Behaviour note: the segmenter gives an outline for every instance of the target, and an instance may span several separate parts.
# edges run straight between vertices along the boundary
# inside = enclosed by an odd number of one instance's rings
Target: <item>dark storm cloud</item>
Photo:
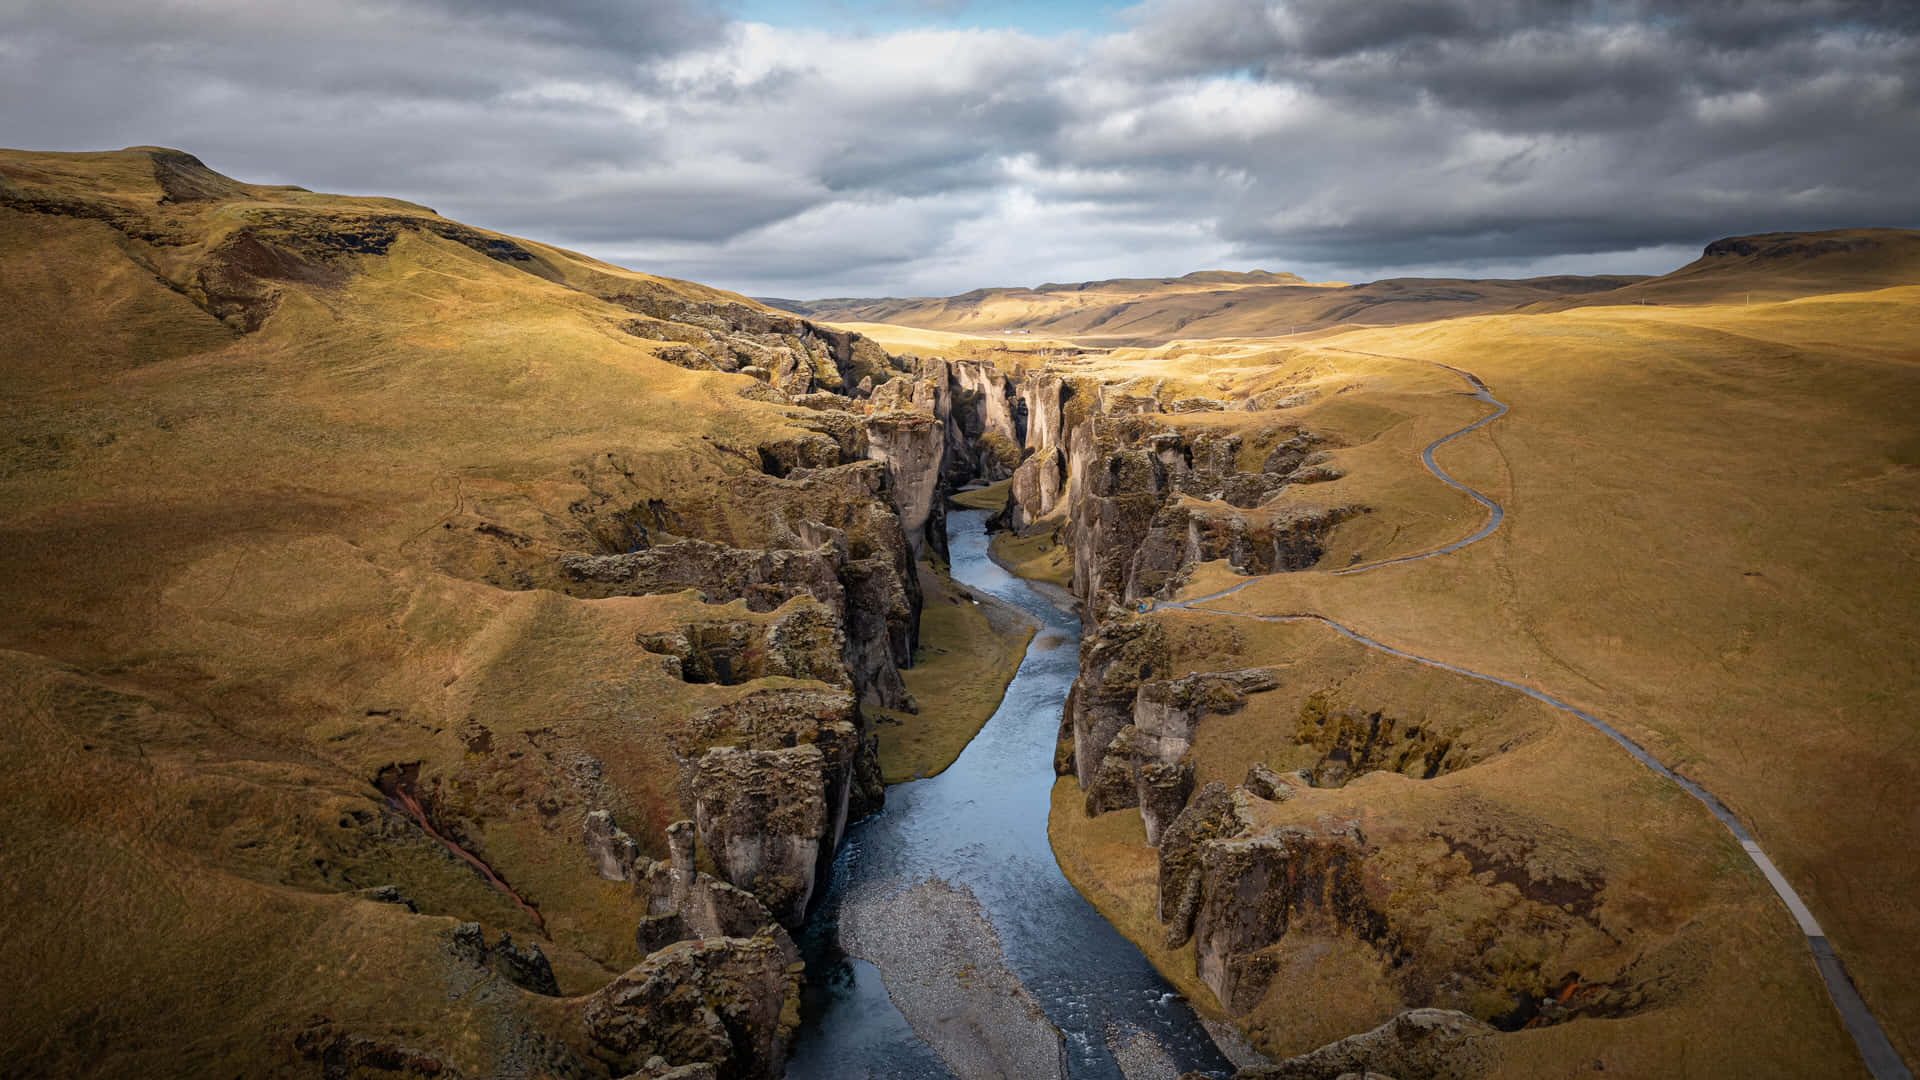
[[[693,0],[349,0],[328,4],[226,0],[68,0],[0,7],[0,143],[56,149],[170,143],[246,179],[399,195],[463,218],[666,272],[771,294],[950,292],[981,285],[1263,263],[1323,276],[1370,277],[1400,268],[1521,270],[1570,256],[1685,247],[1740,230],[1920,222],[1920,6],[1904,0],[1283,0],[1150,0],[1111,34],[1054,37],[964,29],[853,36],[728,22]]]
[[[1220,232],[1246,249],[1345,267],[1495,260],[1691,243],[1734,230],[1920,221],[1920,197],[1901,177],[1920,165],[1915,6],[1891,3],[1498,3],[1409,0],[1366,5],[1310,0],[1279,4],[1205,0],[1139,9],[1135,31],[1106,44],[1110,59],[1187,81],[1241,72],[1251,85],[1289,91],[1292,114],[1262,137],[1218,142],[1213,159],[1260,178],[1219,207]],[[1080,152],[1124,156],[1120,144]]]

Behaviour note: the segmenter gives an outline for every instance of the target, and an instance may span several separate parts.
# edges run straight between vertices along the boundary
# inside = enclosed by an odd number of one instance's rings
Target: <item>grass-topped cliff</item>
[[[879,777],[856,701],[913,715],[899,675],[915,649],[921,598],[893,462],[868,444],[865,393],[910,367],[867,340],[775,312],[742,297],[447,221],[423,206],[237,183],[179,151],[139,148],[99,154],[0,152],[0,346],[6,370],[0,443],[0,751],[9,927],[0,958],[14,972],[1,1051],[15,1068],[40,1074],[283,1074],[364,1067],[479,1074],[612,1068],[646,1044],[589,1039],[581,999],[644,959],[634,927],[654,915],[630,855],[666,856],[661,826],[700,810],[702,839],[791,837],[796,856],[700,855],[778,916],[804,898],[847,818],[872,805]],[[461,920],[541,944],[558,984],[534,986],[450,936]],[[582,849],[588,814],[604,809],[633,841],[624,865]],[[932,431],[939,465],[939,418],[902,411],[888,430]],[[774,976],[764,1037],[791,1030]],[[928,409],[948,400],[943,366],[919,379]],[[764,803],[746,802],[739,785],[772,784]]]
[[[1439,1075],[1540,1076],[1597,1064],[1624,1075],[1853,1075],[1858,1059],[1790,913],[1707,810],[1580,721],[1505,688],[1381,652],[1315,621],[1263,622],[1245,616],[1320,615],[1390,648],[1535,688],[1593,713],[1723,799],[1806,901],[1897,1049],[1913,1059],[1920,1022],[1912,959],[1914,732],[1914,520],[1920,489],[1910,418],[1920,398],[1920,285],[1909,231],[1733,237],[1677,273],[1569,304],[1316,337],[1201,339],[1057,359],[1025,382],[1061,408],[1062,433],[1013,478],[1015,529],[1072,555],[1072,580],[1094,618],[1061,753],[1052,833],[1067,874],[1200,1003],[1216,1003],[1276,1055],[1298,1054],[1416,1007],[1443,1004],[1508,1029]],[[1488,511],[1422,468],[1421,449],[1493,411],[1458,372],[1472,372],[1511,411],[1435,451],[1440,468],[1499,503],[1506,517],[1485,540],[1431,559],[1396,563],[1476,533]],[[1200,879],[1198,924],[1167,890]],[[1227,691],[1246,668],[1265,673],[1262,692]],[[1246,585],[1196,611],[1163,605]],[[1201,797],[1217,781],[1239,808]]]

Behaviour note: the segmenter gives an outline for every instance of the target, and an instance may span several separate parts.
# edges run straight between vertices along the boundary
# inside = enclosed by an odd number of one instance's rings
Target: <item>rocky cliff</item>
[[[849,822],[879,806],[881,791],[867,709],[913,710],[902,681],[919,638],[920,564],[943,553],[945,492],[1016,464],[1020,408],[1009,382],[985,367],[892,356],[871,340],[702,286],[616,268],[554,247],[471,228],[405,202],[240,183],[177,151],[141,148],[104,154],[0,154],[0,345],[12,359],[0,482],[10,511],[0,564],[8,819],[41,837],[9,877],[98,902],[81,920],[24,903],[4,955],[22,967],[73,956],[9,1024],[0,1051],[34,1074],[287,1072],[290,1063],[404,1075],[646,1075],[711,1066],[723,1077],[779,1074],[797,975],[783,928],[801,922]],[[708,853],[708,873],[663,869],[662,826],[682,820]],[[111,955],[73,947],[80,926],[139,948]],[[27,801],[27,773],[74,800]],[[126,523],[143,520],[139,558],[125,558]],[[131,980],[149,988],[144,1005],[106,989]]]

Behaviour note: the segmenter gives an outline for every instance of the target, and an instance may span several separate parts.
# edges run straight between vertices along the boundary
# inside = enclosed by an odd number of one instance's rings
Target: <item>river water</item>
[[[1122,1075],[1107,1046],[1110,1032],[1136,1031],[1159,1044],[1179,1070],[1232,1071],[1188,1005],[1139,953],[1076,892],[1059,870],[1047,840],[1054,742],[1070,684],[1077,672],[1080,623],[988,558],[984,511],[955,511],[947,518],[953,579],[1019,607],[1042,625],[998,710],[953,766],[938,776],[888,788],[885,811],[850,829],[827,890],[801,936],[809,987],[788,1076],[796,1078],[951,1077],[940,1057],[917,1038],[889,997],[876,967],[841,953],[836,928],[843,899],[865,886],[899,887],[933,877],[971,890],[1001,940],[1008,965],[1063,1035],[1071,1077],[1116,1080]]]

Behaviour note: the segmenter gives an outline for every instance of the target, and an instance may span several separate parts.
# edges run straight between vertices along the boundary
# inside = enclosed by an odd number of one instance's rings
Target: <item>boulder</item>
[[[1258,762],[1250,766],[1243,786],[1254,796],[1267,801],[1282,802],[1292,798],[1294,792],[1293,785],[1263,762]]]

